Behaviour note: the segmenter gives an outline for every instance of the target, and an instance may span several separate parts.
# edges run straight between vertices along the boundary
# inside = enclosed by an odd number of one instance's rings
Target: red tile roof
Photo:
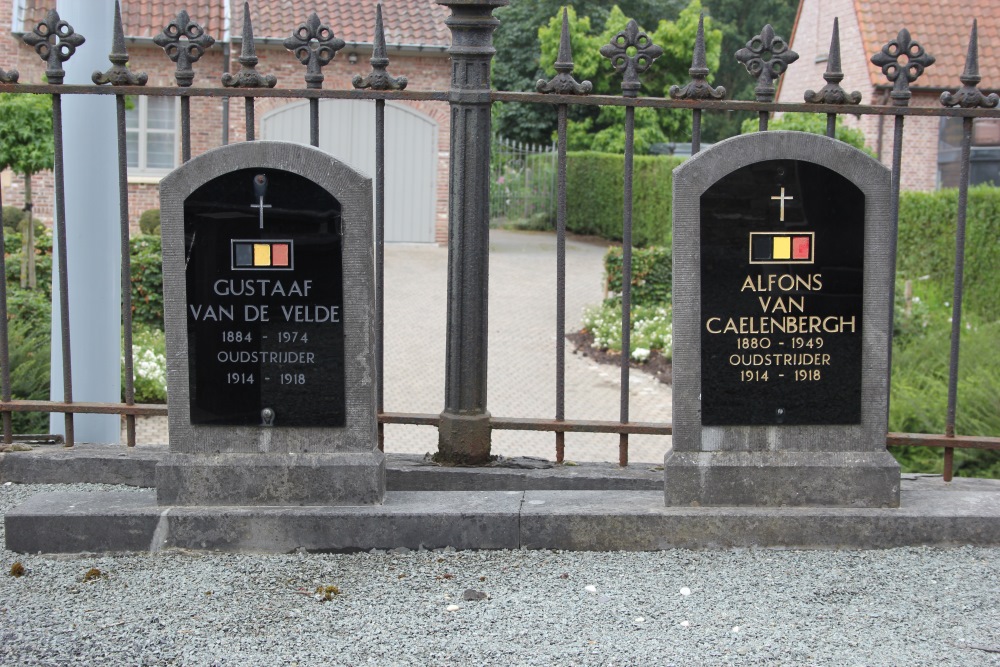
[[[964,68],[973,18],[978,20],[980,73],[983,78],[980,88],[1000,88],[1000,0],[900,0],[891,2],[868,0],[854,0],[867,58],[880,51],[883,45],[896,37],[900,29],[907,28],[912,38],[920,43],[936,60],[912,86],[956,88],[960,86],[959,76]],[[880,69],[869,62],[869,74],[873,84],[889,84]]]
[[[250,3],[255,38],[284,39],[315,10],[321,20],[331,27],[336,36],[348,42],[371,43],[373,39],[376,0],[259,0]],[[243,0],[122,0],[122,12],[126,35],[130,37],[151,38],[157,34],[183,9],[213,37],[222,39],[225,28],[226,4],[230,6],[232,36],[239,40],[243,18]],[[383,0],[383,16],[387,45],[418,45],[436,47],[450,46],[450,32],[444,23],[450,11],[433,0]],[[55,0],[26,0],[25,18],[29,24],[43,17],[46,10],[55,4]]]

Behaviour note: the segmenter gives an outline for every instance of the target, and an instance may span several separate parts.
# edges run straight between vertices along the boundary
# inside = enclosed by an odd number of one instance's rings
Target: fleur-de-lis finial
[[[610,59],[615,70],[623,75],[622,88],[624,97],[636,97],[641,86],[641,82],[638,75],[648,70],[654,60],[663,54],[663,49],[653,43],[646,33],[640,32],[636,20],[629,20],[626,29],[615,35],[609,43],[600,48],[601,55]],[[630,50],[635,50],[631,56]]]
[[[344,48],[345,44],[344,40],[336,38],[331,28],[321,22],[317,14],[313,12],[305,22],[301,24],[293,31],[292,35],[283,41],[285,48],[291,51],[300,62],[308,68],[305,77],[307,88],[321,88],[324,80],[322,68],[331,62],[338,51]]]
[[[993,93],[985,96],[977,87],[981,79],[978,62],[978,32],[977,21],[974,20],[963,74],[959,78],[963,85],[959,90],[953,93],[949,92],[942,93],[940,100],[942,105],[949,107],[959,106],[965,108],[996,108],[1000,102],[1000,95]]]
[[[909,84],[913,82],[923,73],[925,68],[933,64],[935,60],[919,43],[912,39],[910,33],[904,28],[898,34],[897,38],[884,45],[879,53],[874,54],[869,61],[880,67],[887,79],[895,84],[890,96],[895,106],[907,106],[912,95],[910,91]],[[906,56],[906,63],[901,65],[899,61],[902,56]]]
[[[675,85],[670,87],[669,92],[670,97],[674,99],[723,99],[726,94],[725,88],[721,86],[714,88],[707,82],[706,78],[709,73],[707,65],[704,31],[704,12],[700,16],[691,68],[688,70],[692,80],[683,87]]]
[[[163,48],[170,60],[177,63],[175,78],[179,87],[188,87],[192,85],[194,78],[193,63],[197,62],[206,51],[215,43],[215,39],[206,33],[198,23],[191,21],[187,12],[182,10],[153,40],[155,44]]]
[[[553,67],[557,72],[556,76],[547,82],[543,79],[537,80],[536,89],[541,93],[553,93],[571,95],[581,95],[590,93],[594,87],[590,81],[577,82],[572,75],[574,67],[569,31],[568,10],[564,6],[563,11],[561,34],[558,55]]]
[[[85,37],[75,32],[70,24],[60,18],[57,10],[49,10],[44,20],[38,23],[32,32],[23,35],[23,41],[34,49],[41,59],[47,62],[46,77],[50,84],[62,84],[66,73],[62,68],[62,63],[71,58],[77,48],[85,42]]]
[[[92,76],[93,82],[98,85],[109,83],[113,86],[132,85],[141,86],[147,84],[148,74],[140,72],[133,73],[126,66],[129,59],[126,47],[121,17],[120,2],[116,0],[115,5],[112,52],[108,55],[113,67],[105,72],[95,71]]]
[[[389,64],[386,48],[383,24],[381,2],[376,6],[376,22],[374,40],[373,54],[369,61],[373,69],[367,76],[355,75],[352,80],[353,86],[358,89],[387,90],[404,90],[408,82],[406,77],[393,77],[386,72]]]
[[[748,72],[758,80],[755,89],[755,97],[758,102],[772,102],[775,95],[774,82],[786,71],[788,66],[797,60],[799,55],[790,49],[786,41],[782,37],[775,35],[772,25],[766,24],[760,34],[749,41],[744,48],[737,51],[735,55],[738,61],[744,64]]]
[[[256,66],[259,61],[255,51],[254,37],[250,15],[249,2],[244,2],[244,17],[242,32],[242,43],[241,54],[238,59],[242,66],[240,71],[235,75],[224,73],[221,80],[224,87],[243,88],[259,88],[264,87],[273,88],[276,84],[277,80],[275,76],[271,74],[263,75],[255,70]]]
[[[844,74],[841,70],[841,61],[839,31],[839,18],[835,17],[831,42],[826,71],[823,76],[827,83],[820,91],[807,90],[804,96],[805,102],[817,104],[859,104],[862,96],[859,91],[846,92],[839,84],[844,79]]]

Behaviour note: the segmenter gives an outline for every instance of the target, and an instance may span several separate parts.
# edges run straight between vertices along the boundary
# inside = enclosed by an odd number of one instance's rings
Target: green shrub
[[[145,235],[159,236],[161,227],[160,218],[160,209],[150,209],[143,212],[140,217],[139,224],[140,231]]]
[[[26,216],[24,211],[22,209],[12,206],[2,206],[3,226],[6,228],[5,233],[18,230],[20,224]]]
[[[665,304],[657,306],[636,306],[631,312],[630,356],[637,361],[643,361],[648,358],[651,351],[656,350],[669,359],[672,354],[672,316],[670,306]],[[586,309],[583,318],[583,329],[594,336],[593,346],[599,349],[622,352],[621,329],[622,311],[620,302],[609,300],[600,305]]]
[[[957,190],[949,189],[933,192],[906,192],[901,195],[898,261],[898,270],[905,279],[918,279],[926,275],[950,297],[954,272],[955,246],[955,229],[957,217]],[[1000,244],[996,243],[1000,235],[1000,187],[979,186],[970,189],[967,212],[967,223],[963,310],[979,314],[987,321],[1000,320],[1000,301],[996,297],[996,289],[1000,282]]]
[[[160,236],[138,236],[131,239],[131,273],[133,322],[135,326],[143,325],[156,329],[163,330],[163,285],[162,274],[161,241]]]
[[[38,232],[35,237],[35,266],[37,286],[36,292],[41,293],[47,301],[51,301],[52,271],[53,255],[52,257],[53,244],[51,231],[40,224]],[[5,229],[4,248],[6,263],[6,277],[9,289],[20,286],[21,260],[23,250],[22,237],[21,233],[8,233]],[[10,307],[8,312],[15,313],[14,307]]]
[[[567,229],[574,233],[599,236],[611,240],[623,240],[624,156],[604,153],[574,152],[567,155]],[[672,170],[682,162],[681,158],[645,156],[636,156],[634,164],[633,189],[633,245],[639,247],[654,245],[670,246],[671,232]]]
[[[632,282],[631,298],[633,306],[662,306],[670,301],[672,282],[672,257],[670,247],[651,246],[647,248],[635,248],[632,252]],[[611,247],[604,256],[604,265],[608,291],[619,300],[622,290],[623,251],[621,247]]]
[[[788,112],[777,118],[771,120],[768,125],[768,131],[778,130],[803,132],[822,135],[826,135],[827,123],[827,115],[810,113],[794,112]],[[874,152],[866,146],[863,132],[859,129],[848,127],[842,124],[842,117],[838,117],[835,133],[835,138],[863,151],[874,157]],[[755,118],[744,120],[741,126],[741,135],[759,131],[759,120]]]
[[[16,400],[48,400],[50,384],[50,321],[47,313],[40,313],[38,320],[19,317],[10,320],[8,324],[12,398]],[[15,412],[12,417],[13,431],[21,434],[49,432],[49,416],[45,413],[31,413]],[[37,291],[23,291],[19,289],[15,291],[37,295]]]

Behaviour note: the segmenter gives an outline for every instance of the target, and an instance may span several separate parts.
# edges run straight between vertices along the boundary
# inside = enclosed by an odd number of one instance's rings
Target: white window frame
[[[130,98],[135,105],[134,109],[138,114],[138,130],[126,130],[127,140],[131,143],[133,137],[137,136],[138,166],[128,166],[128,182],[133,183],[157,183],[164,176],[178,166],[179,162],[180,130],[180,109],[179,98],[157,98],[173,100],[174,107],[173,150],[173,165],[168,168],[151,168],[147,166],[147,143],[146,139],[149,133],[166,133],[166,130],[149,130],[148,125],[148,96],[142,95]]]

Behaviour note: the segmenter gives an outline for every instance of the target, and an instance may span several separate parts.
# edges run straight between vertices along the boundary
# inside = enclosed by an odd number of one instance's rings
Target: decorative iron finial
[[[300,62],[308,68],[305,78],[307,88],[321,88],[324,80],[322,68],[331,62],[338,51],[344,48],[345,44],[344,40],[336,38],[330,27],[322,23],[316,13],[311,13],[306,22],[301,24],[293,31],[292,35],[283,41],[285,48],[291,51]]]
[[[823,76],[827,83],[820,91],[807,90],[804,96],[805,102],[817,104],[859,104],[863,95],[858,91],[847,92],[839,85],[845,76],[841,69],[841,62],[839,32],[839,18],[835,17],[831,42],[826,70]]]
[[[744,48],[737,51],[735,56],[738,61],[744,64],[748,72],[759,80],[754,90],[757,102],[773,102],[775,94],[774,82],[787,70],[789,65],[797,60],[799,55],[790,49],[783,37],[776,36],[771,25],[766,24],[759,35],[751,39]]]
[[[0,83],[12,84],[17,82],[19,78],[19,72],[16,70],[5,71],[0,68]]]
[[[688,70],[692,80],[683,87],[674,85],[669,88],[669,96],[674,99],[723,99],[726,94],[725,88],[721,86],[714,88],[707,82],[706,78],[710,71],[707,66],[706,51],[704,33],[704,12],[700,16],[691,68]]]
[[[250,15],[249,2],[244,2],[244,17],[242,32],[242,43],[241,54],[238,59],[242,66],[240,70],[235,76],[227,72],[223,74],[221,81],[224,87],[243,88],[259,88],[263,87],[272,88],[276,85],[277,80],[275,76],[271,74],[264,75],[256,71],[255,67],[259,61],[256,55],[252,25]]]
[[[908,84],[913,82],[923,73],[924,69],[935,62],[935,58],[925,51],[919,43],[911,39],[910,33],[904,28],[898,34],[897,38],[884,45],[879,53],[874,54],[869,61],[880,67],[887,79],[895,84],[890,95],[895,106],[907,106],[912,95]],[[900,64],[898,59],[902,56],[906,56],[907,60],[906,64]]]
[[[948,92],[942,93],[940,100],[942,105],[949,107],[959,106],[965,108],[996,108],[1000,102],[1000,95],[993,93],[987,96],[980,91],[977,86],[981,79],[978,62],[978,31],[977,22],[974,18],[970,39],[965,67],[963,73],[959,78],[963,85],[959,90],[953,93]]]
[[[569,31],[568,10],[564,7],[563,12],[560,44],[557,59],[553,65],[557,73],[555,77],[547,82],[543,79],[537,80],[536,89],[542,94],[552,93],[572,95],[582,95],[590,93],[594,88],[590,81],[577,82],[572,75],[574,67]]]
[[[646,33],[640,32],[637,22],[633,19],[628,22],[626,29],[615,35],[609,43],[600,48],[601,55],[610,59],[615,70],[623,75],[622,89],[624,97],[637,97],[641,82],[638,75],[648,70],[654,60],[663,54],[663,49],[653,43]],[[629,55],[629,49],[635,49],[634,55]]]
[[[376,6],[376,21],[373,54],[369,61],[373,69],[367,76],[355,75],[352,80],[353,86],[358,89],[369,88],[373,90],[404,90],[408,82],[406,77],[393,77],[386,72],[389,62],[386,49],[383,24],[381,2]]]
[[[188,87],[192,85],[194,78],[193,63],[197,62],[208,49],[215,43],[215,39],[206,33],[198,23],[191,21],[187,12],[182,10],[153,40],[155,44],[163,48],[170,60],[177,63],[175,78],[179,87]]]
[[[92,76],[93,82],[98,85],[109,83],[113,86],[132,85],[144,86],[148,79],[148,74],[140,72],[133,73],[126,66],[129,59],[126,47],[121,17],[120,2],[116,0],[115,5],[115,14],[113,32],[113,41],[112,50],[108,57],[113,66],[106,72],[95,71]]]
[[[62,84],[66,73],[62,68],[61,64],[71,58],[77,48],[85,42],[85,38],[76,32],[68,22],[61,20],[56,10],[49,10],[44,20],[36,25],[33,31],[23,36],[23,41],[34,49],[41,59],[47,62],[46,77],[50,84]]]

